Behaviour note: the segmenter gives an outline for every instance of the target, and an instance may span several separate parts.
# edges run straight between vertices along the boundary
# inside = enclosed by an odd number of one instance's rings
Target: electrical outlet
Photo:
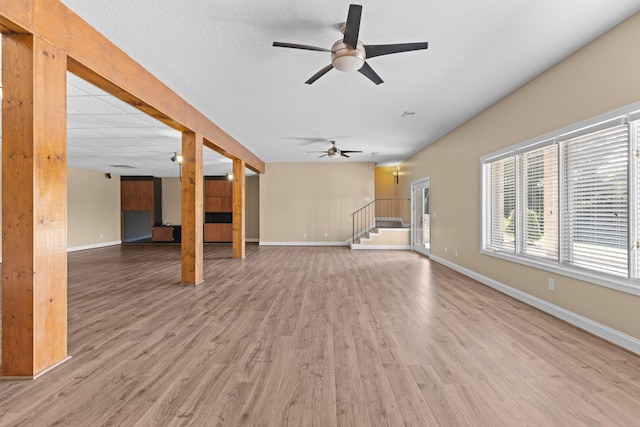
[[[448,247],[446,245],[444,249],[445,253],[449,252],[448,251]]]
[[[553,291],[555,288],[555,283],[554,279],[549,278],[548,281],[548,289]]]
[[[303,233],[303,237],[306,238],[307,237],[307,233]]]
[[[458,252],[459,251],[455,250],[454,255],[456,258],[458,256]]]
[[[326,232],[324,232],[324,237],[328,237],[328,233]]]

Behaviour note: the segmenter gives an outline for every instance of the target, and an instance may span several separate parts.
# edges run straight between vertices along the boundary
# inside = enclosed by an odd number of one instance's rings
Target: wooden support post
[[[233,258],[241,259],[245,258],[245,161],[238,159],[233,159],[232,211],[232,220],[233,246],[232,253]]]
[[[191,132],[184,132],[182,138],[182,153],[183,157],[182,170],[182,241],[181,245],[182,251],[182,278],[181,283],[185,285],[199,285],[203,280],[203,219],[204,215],[203,208],[203,140],[202,135]]]
[[[67,168],[66,145],[66,82],[67,58],[64,52],[35,36],[14,34],[6,34],[2,38],[2,259],[2,377],[34,378],[67,359]]]

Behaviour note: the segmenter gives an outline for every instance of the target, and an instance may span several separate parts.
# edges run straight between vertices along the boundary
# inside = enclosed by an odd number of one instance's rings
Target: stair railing
[[[352,243],[373,230],[373,229],[382,227],[391,228],[407,227],[410,223],[410,199],[376,199],[356,211],[352,214]]]

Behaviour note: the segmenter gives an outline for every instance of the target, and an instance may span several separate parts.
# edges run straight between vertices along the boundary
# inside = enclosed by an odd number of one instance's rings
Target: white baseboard
[[[121,245],[123,241],[119,240],[117,241],[103,242],[95,244],[81,246],[71,247],[67,248],[67,252],[72,252],[85,250],[92,249],[101,248],[111,246]]]
[[[67,253],[72,252],[85,250],[89,249],[93,249],[111,246],[120,245],[123,243],[119,240],[117,241],[105,242],[97,244],[87,245],[83,246],[71,247],[67,248]],[[0,264],[2,263],[2,259],[0,256]]]
[[[258,238],[245,238],[245,243],[256,243],[260,241],[260,239]]]
[[[356,250],[410,250],[413,248],[408,245],[372,245],[356,244],[351,245],[351,249]]]
[[[437,262],[496,290],[512,297],[531,306],[567,322],[573,325],[630,351],[636,354],[640,355],[640,340],[636,338],[595,321],[555,305],[549,302],[509,286],[490,278],[436,256],[431,255],[430,259]]]
[[[259,245],[262,246],[348,246],[348,242],[266,242],[260,241]]]

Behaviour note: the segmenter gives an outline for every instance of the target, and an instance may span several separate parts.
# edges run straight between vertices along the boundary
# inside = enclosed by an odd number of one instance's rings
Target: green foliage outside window
[[[527,209],[527,242],[533,242],[542,239],[542,231],[539,219],[538,220],[539,215],[534,211],[530,209]],[[504,219],[504,232],[509,235],[514,236],[515,234],[515,210],[511,210],[507,218]]]

